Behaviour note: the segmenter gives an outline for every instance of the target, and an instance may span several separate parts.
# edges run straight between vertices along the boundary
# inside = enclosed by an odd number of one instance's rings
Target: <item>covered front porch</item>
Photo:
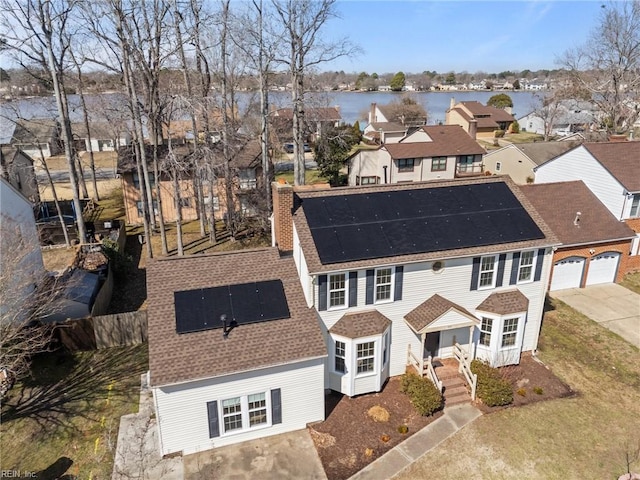
[[[480,322],[476,317],[462,307],[436,294],[407,314],[404,319],[409,326],[420,338],[421,351],[413,352],[409,343],[407,355],[407,365],[413,368],[420,375],[431,379],[442,393],[445,388],[444,379],[437,376],[435,365],[442,365],[441,361],[447,359],[457,362],[458,372],[465,379],[471,390],[471,398],[475,399],[477,376],[471,372],[470,364],[475,357],[475,349],[474,334]]]

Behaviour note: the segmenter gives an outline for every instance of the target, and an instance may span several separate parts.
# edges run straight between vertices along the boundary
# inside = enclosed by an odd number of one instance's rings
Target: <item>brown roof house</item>
[[[483,160],[485,171],[497,174],[505,174],[510,176],[516,183],[521,184],[534,183],[534,168],[551,159],[574,148],[582,142],[577,141],[567,142],[555,142],[537,142],[513,144],[509,144],[499,149],[490,151],[484,156]]]
[[[626,269],[630,272],[640,270],[640,141],[627,141],[615,142],[585,143],[551,159],[535,168],[535,183],[551,183],[575,180],[581,180],[616,219],[623,221],[636,233],[636,238],[632,243]]]
[[[47,158],[62,152],[62,145],[59,133],[59,127],[57,121],[50,119],[36,119],[26,120],[22,119],[17,121],[11,143],[13,147],[21,150],[32,158],[35,159]]]
[[[153,390],[162,455],[179,452],[185,454],[306,428],[307,423],[324,420],[324,404],[326,345],[315,311],[306,302],[293,258],[280,256],[276,247],[219,254],[166,258],[152,261],[147,265],[150,386]]]
[[[628,270],[629,252],[635,233],[623,222],[615,218],[581,180],[523,186],[522,191],[562,243],[553,253],[553,269],[549,286],[550,290],[584,287],[588,285],[619,282]]]
[[[349,174],[348,178],[350,186],[373,184],[399,183],[416,181],[446,179],[483,174],[482,159],[485,150],[460,127],[452,125],[442,125],[438,126],[423,126],[414,130],[399,141],[386,143],[373,150],[359,150],[348,159]]]
[[[285,183],[273,183],[275,247],[218,254],[155,259],[147,266],[150,385],[153,389],[162,454],[194,452],[294,430],[324,418],[325,388],[351,396],[379,392],[390,376],[402,375],[409,364],[443,389],[432,358],[458,358],[464,369],[476,357],[497,365],[518,364],[523,353],[536,350],[553,250],[560,242],[509,177],[484,177],[464,180],[324,189],[295,188]],[[472,395],[444,396],[447,405],[473,398],[477,381],[470,377]]]
[[[241,139],[229,146],[233,156],[230,163],[233,178],[234,208],[248,216],[255,215],[260,207],[262,196],[257,193],[263,183],[262,153],[259,139]],[[121,176],[123,188],[126,222],[130,224],[139,224],[143,222],[143,214],[140,188],[143,183],[139,178],[131,146],[119,149],[118,157],[118,172]],[[179,181],[182,218],[186,221],[199,219],[199,212],[194,182],[196,177],[192,149],[188,144],[173,146],[173,152],[185,166]],[[213,192],[214,214],[217,219],[223,218],[227,212],[222,161],[222,146],[219,142],[213,146],[213,157],[219,159],[214,167],[217,173]],[[163,214],[166,221],[175,221],[177,214],[175,204],[175,191],[172,178],[166,171],[160,175],[160,191]],[[158,205],[155,188],[156,181],[150,164],[150,181],[154,198],[154,210],[157,216]],[[205,205],[209,199],[210,182],[204,181],[203,186]],[[165,146],[160,146],[160,161],[167,157],[169,149]],[[147,158],[152,159],[151,147],[148,147]],[[209,211],[209,206],[204,210]]]
[[[315,141],[322,133],[326,128],[331,126],[338,127],[342,121],[339,105],[332,107],[309,107],[305,108],[306,136],[308,140]],[[293,108],[280,108],[272,112],[270,116],[272,121],[273,126],[277,134],[284,142],[290,139],[292,135],[293,121]]]
[[[484,105],[476,101],[468,101],[456,103],[452,97],[450,106],[445,115],[445,125],[459,125],[475,139],[476,137],[487,138],[494,138],[496,130],[508,131],[515,118],[510,112],[506,110]]]

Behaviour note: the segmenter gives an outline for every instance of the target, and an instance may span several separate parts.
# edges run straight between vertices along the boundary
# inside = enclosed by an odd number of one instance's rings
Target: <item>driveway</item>
[[[603,284],[579,288],[568,289],[549,292],[550,296],[561,301],[622,337],[630,343],[640,348],[640,295],[633,292],[617,284]]]

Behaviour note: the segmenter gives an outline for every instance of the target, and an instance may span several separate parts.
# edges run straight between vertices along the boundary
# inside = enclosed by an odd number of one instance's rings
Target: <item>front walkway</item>
[[[583,288],[575,288],[548,292],[551,297],[560,300],[591,319],[617,334],[633,345],[640,348],[640,295],[617,284],[603,284],[590,286]]]
[[[444,415],[399,444],[350,478],[350,480],[378,480],[392,477],[427,453],[449,437],[479,417],[481,413],[477,408],[470,404],[462,404],[444,409]]]

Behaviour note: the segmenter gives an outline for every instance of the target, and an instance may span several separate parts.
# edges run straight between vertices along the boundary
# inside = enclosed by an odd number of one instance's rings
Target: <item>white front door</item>
[[[551,291],[572,288],[579,288],[581,283],[584,267],[585,259],[580,257],[569,257],[554,264],[554,266],[550,288]]]
[[[620,253],[613,252],[609,252],[595,256],[591,259],[587,276],[586,285],[590,285],[606,283],[614,283],[617,272],[620,258]]]

